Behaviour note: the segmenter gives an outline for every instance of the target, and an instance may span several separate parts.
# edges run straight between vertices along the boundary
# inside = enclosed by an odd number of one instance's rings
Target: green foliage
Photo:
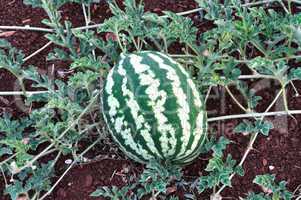
[[[273,125],[272,123],[268,121],[256,120],[255,122],[245,121],[241,123],[237,126],[236,127],[234,131],[237,133],[260,133],[266,136],[268,136],[271,129],[273,129]]]
[[[180,179],[182,175],[179,168],[172,166],[166,166],[162,165],[157,162],[151,162],[151,163],[147,165],[146,170],[145,169],[140,177],[139,183],[143,186],[143,188],[139,188],[137,192],[139,198],[142,198],[144,195],[152,193],[153,191],[158,194],[162,193],[166,194],[167,190],[167,186],[173,181],[178,180]]]
[[[222,136],[218,140],[214,137],[209,138],[205,143],[202,150],[202,153],[207,153],[212,150],[213,151],[213,155],[215,155],[219,157],[221,157],[223,156],[223,152],[226,148],[227,145],[231,143],[231,141],[226,138]]]
[[[161,17],[154,13],[144,12],[144,7],[143,3],[136,4],[134,0],[123,1],[125,8],[121,9],[114,1],[110,3],[111,10],[114,16],[108,19],[102,24],[98,30],[101,33],[113,33],[116,37],[119,48],[123,51],[131,50],[133,48],[139,51],[143,49],[154,50],[154,46],[159,50],[168,51],[168,47],[175,42],[180,42],[194,49],[196,38],[197,29],[193,25],[192,20],[183,16],[179,16],[171,12],[165,12],[166,17]]]
[[[109,68],[109,66],[108,64],[103,62],[98,58],[95,60],[93,57],[89,56],[87,57],[82,57],[78,59],[75,59],[73,63],[71,65],[71,69],[89,70],[97,71],[97,72],[101,70],[99,69],[105,68]]]
[[[250,193],[246,199],[247,200],[291,200],[293,197],[292,193],[287,190],[286,187],[286,182],[284,181],[282,181],[277,184],[275,182],[275,175],[266,174],[264,175],[257,175],[255,179],[252,181],[256,184],[260,186],[266,191],[269,191],[265,194],[261,193],[260,194]]]
[[[176,168],[172,166],[165,166],[155,161],[151,161],[146,167],[142,174],[140,175],[139,179],[135,181],[135,182],[121,188],[120,189],[114,186],[112,187],[103,187],[99,188],[90,195],[96,197],[102,196],[103,197],[107,197],[111,199],[122,199],[126,200],[131,199],[140,199],[149,195],[155,198],[158,196],[164,196],[168,195],[167,192],[167,187],[173,182],[180,179],[182,175],[179,168]],[[178,199],[174,197],[170,197],[170,199]]]
[[[0,69],[5,69],[17,78],[24,92],[24,87],[23,80],[24,76],[23,73],[22,66],[24,63],[23,59],[25,57],[23,53],[15,48],[16,47],[11,46],[11,44],[5,40],[1,39],[0,40]]]
[[[241,93],[248,104],[248,108],[252,110],[253,108],[254,110],[262,98],[261,96],[256,96],[254,91],[248,88],[248,85],[244,82],[240,81],[238,82],[237,83],[237,88]]]
[[[271,199],[263,194],[256,194],[252,192],[253,193],[250,193],[246,199],[247,200],[269,200]]]
[[[17,197],[21,194],[26,193],[27,191],[24,187],[23,189],[22,182],[18,181],[17,181],[12,185],[10,185],[7,187],[5,192],[10,195],[11,199],[13,200],[17,200]]]
[[[83,123],[81,117],[88,112],[98,110],[98,106],[89,109],[83,113],[86,107],[96,100],[99,92],[97,88],[91,86],[97,83],[99,75],[95,72],[90,71],[84,74],[85,78],[82,79],[83,72],[79,72],[70,77],[69,84],[57,79],[53,80],[46,75],[39,74],[35,67],[31,66],[24,70],[21,61],[23,57],[21,52],[16,52],[17,56],[21,55],[18,62],[18,58],[10,59],[11,55],[6,59],[1,59],[1,62],[6,62],[8,66],[17,66],[11,69],[22,75],[22,79],[31,80],[33,88],[46,89],[47,93],[39,95],[29,96],[25,100],[28,105],[37,102],[43,103],[45,106],[33,110],[25,117],[15,118],[6,112],[0,119],[0,140],[1,156],[4,155],[7,159],[1,162],[0,166],[6,175],[13,175],[14,181],[8,185],[5,191],[15,200],[19,194],[35,192],[38,193],[49,190],[52,183],[50,177],[54,176],[53,169],[58,159],[50,159],[46,165],[41,163],[35,159],[54,153],[54,155],[68,154],[77,159],[78,154],[78,142],[86,138],[90,131],[90,127],[95,127],[93,121]],[[43,152],[39,152],[38,148],[42,144],[48,148],[48,151]],[[2,42],[1,46],[6,48],[10,44]],[[11,52],[16,51],[12,47]],[[50,149],[46,146],[50,144]]]
[[[200,177],[198,184],[198,191],[201,192],[205,191],[206,189],[210,189],[220,185],[221,184],[228,186],[231,186],[230,177],[233,173],[237,173],[238,175],[243,176],[244,175],[244,171],[242,167],[237,165],[236,166],[236,161],[232,159],[232,157],[229,153],[224,161],[223,156],[223,152],[226,148],[226,146],[231,142],[222,136],[217,142],[209,142],[212,150],[213,150],[213,158],[210,159],[208,164],[205,170],[206,172],[207,170],[208,174],[209,175]]]
[[[94,1],[92,0],[52,0],[52,4],[54,5],[56,9],[60,8],[61,6],[69,2],[81,3],[88,4],[92,3]],[[43,7],[43,3],[47,1],[48,0],[23,0],[24,4],[33,6],[34,7]]]
[[[120,190],[118,187],[114,186],[112,187],[103,187],[98,189],[92,193],[91,194],[90,196],[95,197],[100,197],[100,196],[109,198],[113,200],[119,200],[121,199],[126,200],[130,200],[131,198],[127,196],[128,190],[129,192],[132,188],[128,186],[126,187],[122,187]]]
[[[190,46],[194,46],[196,42],[196,37],[197,31],[196,27],[193,26],[193,21],[188,18],[183,17],[176,14],[172,12],[165,12],[165,14],[169,17],[170,23],[169,22],[167,26],[164,26],[162,32],[165,37],[166,41],[173,42],[178,40],[182,43],[186,44]]]
[[[244,172],[244,170],[239,166],[234,166],[236,165],[236,161],[231,158],[233,157],[229,154],[224,162],[221,157],[216,156],[210,159],[205,171],[209,172],[209,175],[201,177],[199,182],[198,184],[198,188],[199,192],[202,192],[206,190],[206,189],[213,188],[222,184],[227,186],[231,186],[230,175],[231,177],[232,173],[236,173],[241,176],[243,176]]]
[[[41,166],[35,169],[29,170],[28,175],[27,174],[23,175],[20,174],[18,175],[21,181],[17,180],[16,179],[13,183],[9,184],[5,190],[6,193],[10,195],[12,200],[16,200],[19,195],[26,193],[34,188],[37,192],[45,191],[49,190],[51,186],[51,182],[49,178],[53,173],[53,170],[52,163],[50,162],[46,164],[41,164]]]

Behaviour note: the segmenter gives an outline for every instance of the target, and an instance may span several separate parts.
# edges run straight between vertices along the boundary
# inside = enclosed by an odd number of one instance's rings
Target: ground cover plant
[[[300,199],[300,186],[300,135],[297,130],[288,131],[286,138],[294,151],[286,154],[292,153],[294,160],[283,159],[279,166],[293,162],[294,166],[284,172],[294,177],[294,185],[273,171],[275,166],[267,164],[267,160],[260,161],[252,158],[252,153],[269,150],[282,145],[283,139],[270,145],[261,141],[271,141],[273,129],[280,129],[292,123],[299,128],[301,110],[299,97],[301,73],[300,63],[301,17],[299,12],[300,0],[239,1],[197,0],[193,2],[193,8],[174,12],[164,9],[146,10],[147,1],[125,0],[121,1],[65,0],[25,0],[18,2],[32,9],[38,9],[45,14],[40,26],[23,26],[0,24],[0,71],[7,76],[15,76],[15,91],[1,90],[0,95],[2,102],[13,96],[19,96],[18,102],[14,104],[16,112],[2,108],[0,122],[0,162],[2,199],[77,199],[64,194],[53,196],[62,192],[60,188],[72,186],[63,181],[69,176],[80,176],[81,170],[71,172],[75,168],[90,165],[97,175],[105,173],[106,168],[99,169],[97,162],[113,159],[114,172],[105,180],[106,184],[97,184],[83,195],[77,194],[78,198],[101,199],[106,197],[110,199],[240,199],[255,200],[268,199],[274,200]],[[168,162],[155,156],[143,166],[126,159],[127,149],[123,149],[125,155],[119,151],[108,130],[103,114],[104,84],[112,67],[117,65],[123,55],[142,54],[146,51],[161,53],[181,65],[191,76],[202,101],[205,105],[198,107],[198,111],[207,112],[208,117],[204,123],[209,125],[205,140],[197,150],[198,158],[187,168]],[[15,31],[36,32],[43,34],[47,41],[42,47],[27,55],[7,40]],[[229,197],[227,190],[241,190],[235,179],[252,172],[254,173],[243,192]],[[103,4],[109,8],[100,11],[111,13],[101,23],[93,23],[94,5]],[[32,59],[41,59],[40,55],[52,44],[51,52],[47,53],[46,60],[52,65],[42,70],[33,63],[27,64]],[[65,17],[64,12],[70,5],[79,7],[79,13],[72,13],[77,21],[81,15],[84,23],[78,26]],[[230,136],[228,129],[214,127],[219,121],[237,120]],[[210,108],[229,109],[230,105],[235,107],[235,113],[210,113]],[[245,163],[249,160],[256,165],[261,162],[270,170],[255,170]],[[213,105],[212,96],[216,90],[228,98],[222,98],[220,94]],[[238,139],[246,142],[237,156]],[[261,96],[258,87],[271,94],[266,97],[266,92]],[[121,177],[116,184],[111,184],[115,176]],[[131,104],[125,102],[124,109],[132,109]],[[173,2],[180,6],[191,1]],[[4,76],[1,76],[1,85],[5,84]],[[277,116],[282,123],[274,120]],[[185,125],[179,124],[183,130]]]

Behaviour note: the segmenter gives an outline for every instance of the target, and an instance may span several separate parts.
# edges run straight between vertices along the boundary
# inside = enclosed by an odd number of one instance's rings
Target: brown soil
[[[270,118],[276,126],[268,138],[260,136],[255,144],[255,148],[250,154],[244,166],[246,173],[244,177],[235,177],[233,181],[233,187],[225,190],[221,195],[230,199],[238,199],[238,197],[244,197],[248,191],[258,191],[262,190],[251,183],[255,175],[266,173],[277,174],[277,180],[286,180],[291,191],[301,184],[301,148],[300,144],[301,120],[301,116],[296,116],[297,121],[290,118],[286,123],[286,118]],[[120,155],[110,151],[110,156],[104,159],[87,164],[80,165],[73,168],[56,188],[54,192],[49,196],[48,200],[81,200],[96,199],[88,197],[90,193],[100,186],[121,186],[125,184],[129,175],[138,175],[143,167],[125,159],[120,159]],[[40,9],[34,9],[23,4],[21,0],[0,0],[0,25],[27,25],[42,27],[41,20],[46,17],[45,13]],[[210,124],[210,127],[215,130],[218,135],[224,135],[233,141],[227,150],[235,159],[239,160],[242,156],[248,144],[248,136],[236,135],[233,134],[233,127],[239,122],[236,120],[230,120],[222,123],[216,123]],[[6,37],[14,46],[23,51],[25,55],[29,55],[36,50],[47,43],[43,33],[30,31],[17,31],[10,36]],[[207,106],[211,116],[239,113],[241,112],[237,106],[232,102],[227,95],[225,98],[222,91],[215,90],[212,94],[211,100]],[[163,10],[170,10],[179,12],[191,9],[197,6],[192,0],[145,0],[146,9],[159,13]],[[30,60],[27,64],[31,64],[36,66],[45,71],[54,64],[56,70],[67,67],[65,63],[46,62],[46,55],[54,48],[51,46]],[[184,168],[184,174],[187,179],[196,177],[203,173],[210,155],[201,155],[194,163]],[[80,6],[72,4],[63,7],[63,18],[71,20],[74,26],[80,26],[84,24],[84,20]],[[26,115],[20,110],[15,108],[18,100],[13,97],[0,97],[0,113],[3,111],[9,111],[17,115]],[[7,91],[19,89],[15,82],[15,78],[3,70],[0,70],[0,91]],[[257,111],[263,111],[269,104],[276,94],[275,89],[278,85],[272,85],[271,87],[261,90],[257,93],[263,97]],[[93,19],[95,23],[99,23],[111,14],[105,2],[93,5]],[[293,97],[293,92],[290,88],[289,95],[289,105],[291,105],[291,109],[301,109],[301,98]],[[191,15],[195,22],[200,29],[200,31],[204,31],[209,28],[211,24],[200,22],[196,15]],[[64,162],[60,162],[61,164],[57,168],[59,173],[68,167]],[[3,196],[4,182],[0,178],[0,196]],[[101,149],[99,147],[93,150],[97,152],[106,152],[109,148]],[[225,99],[226,105],[216,109],[224,97]],[[183,190],[177,192],[183,200]],[[208,199],[208,196],[203,196],[198,199]],[[297,83],[297,88],[301,88],[301,83]],[[258,86],[259,82],[254,82],[253,85]],[[6,196],[0,199],[7,199]]]

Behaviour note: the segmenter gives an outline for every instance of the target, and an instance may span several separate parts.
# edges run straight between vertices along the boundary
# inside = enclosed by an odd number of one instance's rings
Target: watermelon
[[[129,157],[141,163],[146,163],[151,160],[156,159],[168,164],[181,165],[189,163],[199,155],[201,147],[205,139],[207,130],[207,119],[203,101],[189,73],[178,63],[168,56],[159,52],[147,51],[141,51],[141,52],[129,54],[121,54],[119,63],[113,67],[109,73],[105,81],[103,90],[102,101],[103,113],[105,121],[112,136],[124,153]]]

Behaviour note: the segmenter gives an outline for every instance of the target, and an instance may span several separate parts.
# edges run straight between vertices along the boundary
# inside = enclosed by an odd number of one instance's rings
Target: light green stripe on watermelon
[[[117,118],[118,112],[122,111],[121,110],[121,107],[119,102],[115,96],[114,95],[115,91],[113,90],[114,84],[118,83],[121,84],[122,78],[118,77],[115,71],[111,70],[107,77],[107,80],[104,86],[103,97],[102,101],[103,107],[104,118],[113,138],[118,144],[121,148],[121,150],[125,152],[129,157],[140,162],[144,162],[146,161],[144,157],[142,156],[137,155],[134,151],[130,150],[127,148],[125,134],[119,130],[117,130],[123,122],[119,120],[122,118]],[[122,64],[123,60],[122,61],[121,59],[120,64]]]
[[[192,121],[190,121],[195,127],[189,140],[190,141],[188,147],[187,145],[187,149],[183,155],[178,155],[177,159],[180,161],[185,162],[190,162],[191,159],[188,159],[187,158],[195,157],[199,155],[201,149],[196,147],[201,147],[204,141],[206,134],[207,129],[206,122],[206,117],[200,95],[195,85],[190,77],[190,76],[182,66],[166,55],[159,52],[155,53],[165,58],[170,62],[169,65],[173,65],[174,68],[179,70],[176,70],[180,78],[182,76],[181,83],[186,83],[182,86],[187,87],[187,91],[188,96],[192,95],[193,96],[188,99],[193,101],[195,105],[196,106],[191,109],[195,112],[190,112],[191,118]],[[183,80],[184,77],[186,77],[186,80]],[[191,106],[191,104],[193,102],[189,102]],[[182,74],[179,73],[180,70]],[[205,126],[202,125],[205,124]]]
[[[166,77],[168,77],[168,70],[163,69],[158,66],[158,62],[149,56],[150,55],[157,55],[153,52],[143,52],[142,55],[144,56],[145,62],[150,63],[148,64],[152,66],[156,66],[158,67],[153,67],[153,71],[154,70],[161,81],[161,85],[162,89],[168,91],[168,98],[164,106],[166,109],[165,113],[164,113],[168,119],[168,121],[174,128],[176,132],[173,136],[171,133],[169,139],[164,142],[168,142],[170,146],[170,150],[167,157],[172,160],[172,159],[176,157],[176,154],[181,151],[182,142],[177,138],[181,138],[182,136],[181,120],[178,114],[178,110],[179,106],[177,102],[178,95],[177,97],[173,92],[173,81],[172,81]]]
[[[202,107],[203,105],[201,99],[201,97],[196,87],[196,86],[188,73],[180,64],[172,59],[166,55],[159,52],[158,53],[158,54],[165,58],[169,60],[169,62],[173,63],[182,73],[183,74],[186,76],[188,84],[192,90],[194,98],[194,102],[197,107]]]
[[[207,127],[207,118],[206,114],[203,113],[203,121],[198,121],[195,123],[200,123],[198,124],[202,125],[202,130],[199,141],[198,139],[197,142],[196,147],[189,155],[188,152],[184,158],[178,158],[173,161],[176,163],[188,163],[192,161],[194,159],[200,154],[202,146],[204,142],[206,137]]]
[[[159,157],[163,158],[155,145],[154,141],[152,137],[152,127],[148,121],[145,118],[143,111],[145,108],[139,101],[139,95],[136,94],[138,89],[137,86],[148,86],[143,83],[139,77],[143,74],[148,74],[148,69],[147,71],[148,66],[144,66],[139,63],[140,68],[135,70],[135,69],[131,67],[133,63],[133,57],[129,56],[125,61],[124,69],[121,65],[118,68],[118,72],[123,75],[130,74],[134,74],[138,76],[133,76],[127,78],[131,81],[130,87],[132,88],[127,88],[126,85],[122,85],[123,96],[130,96],[130,101],[127,101],[125,104],[131,112],[132,116],[132,123],[135,124],[135,130],[132,137],[139,137],[140,144],[145,146],[149,151],[150,154],[159,156]],[[134,91],[135,92],[131,92],[131,90]]]
[[[158,52],[143,51],[135,54],[125,55],[121,62],[113,68],[114,74],[106,80],[103,98],[103,106],[107,108],[108,112],[104,116],[114,138],[124,152],[137,161],[142,162],[155,158],[171,163],[181,164],[189,162],[199,155],[200,149],[205,137],[206,127],[206,115],[202,107],[202,101],[195,85],[189,75],[183,67],[169,57]]]
[[[139,85],[139,81],[131,78],[135,76],[129,76],[135,73],[131,67],[128,67],[131,59],[127,56],[124,61],[123,66],[120,65],[114,70],[122,72],[117,74],[122,77],[122,82],[121,87],[118,83],[114,87],[116,91],[120,94],[117,98],[121,105],[123,105],[123,111],[122,115],[125,119],[130,131],[129,136],[127,143],[130,149],[134,150],[135,153],[143,156],[147,160],[152,158],[159,153],[153,151],[148,147],[150,142],[148,142],[144,136],[147,132],[148,125],[144,122],[144,118],[141,111],[141,108],[138,103],[135,92],[135,87]],[[125,76],[120,75],[125,73]]]
[[[188,97],[190,97],[186,100],[188,101],[189,105],[195,104],[195,106],[192,106],[189,114],[190,116],[190,124],[193,125],[190,137],[189,142],[186,146],[186,150],[177,156],[177,159],[182,159],[186,157],[188,155],[192,154],[199,143],[198,141],[200,140],[204,132],[202,126],[203,122],[203,118],[202,105],[200,95],[196,88],[196,87],[189,75],[181,65],[162,53],[157,53],[161,56],[167,59],[168,63],[165,64],[171,65],[175,68],[177,73],[181,80],[182,86],[182,87],[186,88],[186,92]]]
[[[143,104],[143,109],[151,114],[149,117],[149,121],[153,126],[153,130],[150,134],[156,144],[158,143],[156,140],[155,134],[160,133],[163,137],[167,133],[163,130],[162,121],[164,120],[164,116],[162,116],[162,109],[165,109],[159,105],[163,102],[162,106],[167,96],[166,91],[159,90],[160,80],[156,76],[154,72],[150,69],[149,65],[144,64],[142,63],[143,57],[139,55],[130,55],[131,66],[140,66],[133,69],[138,74],[138,78],[141,86],[145,86],[144,90],[138,89],[141,92],[136,95],[139,96],[143,96],[148,97],[144,101],[148,104]],[[163,158],[166,153],[162,147],[162,146],[157,145],[158,150]],[[156,119],[160,118],[160,121],[156,120]],[[159,97],[162,100],[158,101]]]
[[[114,80],[114,84],[112,88],[111,94],[108,95],[109,107],[111,103],[110,100],[115,98],[114,103],[117,99],[119,106],[118,111],[113,117],[111,114],[111,106],[109,113],[109,121],[113,124],[113,128],[114,128],[113,132],[119,134],[112,134],[119,143],[126,145],[125,152],[130,152],[132,156],[136,157],[140,160],[145,160],[153,158],[146,149],[139,143],[137,143],[137,138],[133,137],[133,124],[129,122],[129,118],[131,122],[136,121],[132,117],[130,113],[131,108],[125,107],[127,97],[120,95],[122,92],[122,88],[118,86],[123,84],[127,78],[119,75],[115,68],[112,72],[112,79]],[[119,66],[122,64],[126,58],[123,60],[121,60]],[[126,121],[123,119],[127,119]]]
[[[165,64],[165,60],[161,57],[155,54],[149,54],[149,58],[150,57],[157,62],[160,68],[166,70],[167,72],[167,79],[171,81],[172,88],[173,92],[173,96],[174,95],[177,97],[176,102],[179,106],[177,110],[178,117],[180,118],[180,123],[182,130],[181,142],[182,142],[181,146],[180,155],[184,153],[189,142],[189,140],[191,133],[191,128],[189,120],[190,119],[189,115],[190,109],[187,99],[188,101],[186,94],[185,94],[183,89],[181,86],[181,82],[179,76],[178,76],[176,71],[172,66]]]
[[[202,120],[200,118],[204,116],[199,115],[200,106],[199,109],[196,105],[191,107],[191,111],[189,112],[190,118],[189,123],[194,126],[192,126],[188,144],[186,146],[185,150],[180,155],[176,155],[176,159],[180,159],[183,160],[187,157],[187,153],[189,155],[194,153],[195,151],[196,146],[199,144],[200,134],[203,134],[203,130],[199,131],[200,127],[197,132],[194,128],[197,117],[199,117],[200,123],[202,124]],[[177,65],[176,66],[172,66],[176,69],[177,74],[180,78],[182,87],[184,88],[186,93],[188,97],[187,102],[188,100],[189,105],[194,105],[192,104],[197,101],[194,100],[196,99],[195,94],[197,94],[193,92],[193,88],[190,87],[190,84],[187,83],[187,79],[190,79],[188,73],[182,73],[186,71],[182,67],[176,63],[173,63]],[[174,64],[167,61],[171,61],[169,59],[164,61],[168,65],[172,65]],[[179,141],[181,146],[182,145],[182,149],[184,149],[182,144],[181,144],[181,141]],[[200,102],[195,103],[196,104]]]
[[[139,55],[143,56],[143,63],[148,64],[152,66],[158,66],[151,69],[155,73],[156,77],[160,82],[159,91],[166,91],[163,97],[158,99],[156,104],[158,108],[156,109],[162,112],[156,115],[155,116],[156,124],[158,124],[158,133],[156,137],[158,137],[158,141],[162,150],[165,154],[166,159],[170,159],[175,154],[177,141],[177,137],[180,133],[177,127],[181,120],[176,116],[176,111],[178,107],[176,103],[176,98],[173,94],[171,82],[166,79],[167,75],[167,71],[161,70],[156,62],[152,58],[148,56],[148,53],[140,53]],[[164,135],[160,133],[164,131]]]

